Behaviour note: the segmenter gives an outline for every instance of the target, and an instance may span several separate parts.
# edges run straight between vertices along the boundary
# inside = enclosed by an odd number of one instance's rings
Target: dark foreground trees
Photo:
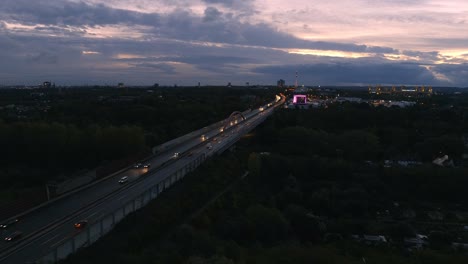
[[[321,128],[318,124],[298,125],[295,121],[290,125],[281,124],[284,117],[305,114],[300,112],[279,112],[255,132],[256,136],[238,143],[235,154],[229,153],[187,178],[166,195],[185,185],[184,190],[168,199],[160,197],[145,209],[128,218],[113,233],[82,253],[70,258],[67,263],[78,263],[85,260],[91,263],[110,263],[117,260],[123,263],[141,262],[150,263],[365,263],[451,263],[462,264],[468,261],[466,252],[454,250],[450,244],[455,237],[448,227],[425,217],[425,211],[441,208],[466,208],[468,201],[462,189],[468,184],[466,168],[440,168],[427,162],[417,167],[384,166],[383,160],[390,144],[380,135],[381,127],[355,127],[351,121],[341,130],[331,129],[325,125]],[[208,207],[205,211],[196,216],[190,214],[198,208],[194,201],[203,203],[201,198],[208,200],[229,184],[230,180],[239,176],[244,168],[250,171],[249,175]],[[404,239],[417,233],[427,234],[432,245],[422,250],[410,251],[404,246]],[[368,245],[351,238],[357,234],[385,235],[389,243]],[[415,150],[414,145],[396,148],[396,156],[403,156]],[[407,221],[405,212],[411,209],[418,215]]]

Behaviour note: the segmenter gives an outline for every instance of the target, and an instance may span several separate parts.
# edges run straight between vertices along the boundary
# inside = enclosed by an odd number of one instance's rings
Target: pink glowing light
[[[305,95],[294,95],[293,100],[293,104],[306,104],[307,102],[307,96]]]

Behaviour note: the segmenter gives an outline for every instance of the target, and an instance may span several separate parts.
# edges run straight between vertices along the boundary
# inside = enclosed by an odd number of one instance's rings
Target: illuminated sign
[[[294,95],[293,100],[293,104],[305,104],[307,103],[307,99],[306,95]]]

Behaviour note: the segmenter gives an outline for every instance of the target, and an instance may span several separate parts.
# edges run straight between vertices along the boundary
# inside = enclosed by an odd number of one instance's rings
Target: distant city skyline
[[[468,2],[461,0],[382,0],[312,1],[248,0],[159,0],[2,0],[0,18],[0,85],[37,85],[48,80],[59,85],[116,85],[121,82],[128,86],[153,84],[190,86],[203,85],[219,85],[272,84],[282,78],[288,85],[294,85],[296,71],[300,85],[314,86],[323,85],[420,85],[468,87]]]

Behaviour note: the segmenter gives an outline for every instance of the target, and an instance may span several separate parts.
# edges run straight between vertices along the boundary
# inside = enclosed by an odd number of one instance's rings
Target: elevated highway
[[[152,164],[149,168],[140,168],[128,167],[101,180],[84,187],[68,195],[34,209],[21,216],[21,220],[10,228],[0,230],[2,239],[18,229],[22,232],[22,237],[13,241],[0,243],[0,263],[53,263],[83,246],[87,246],[109,231],[119,221],[127,214],[141,207],[152,199],[156,198],[159,193],[181,178],[211,156],[221,153],[234,144],[244,135],[255,128],[273,113],[275,107],[279,107],[284,101],[284,97],[259,108],[244,112],[240,115],[236,114],[227,119],[200,130],[190,136],[186,136],[180,143],[159,149],[159,152],[141,162]],[[84,219],[88,220],[88,227],[81,229],[75,229],[74,223]],[[119,179],[125,175],[130,180],[125,184],[118,184]]]

